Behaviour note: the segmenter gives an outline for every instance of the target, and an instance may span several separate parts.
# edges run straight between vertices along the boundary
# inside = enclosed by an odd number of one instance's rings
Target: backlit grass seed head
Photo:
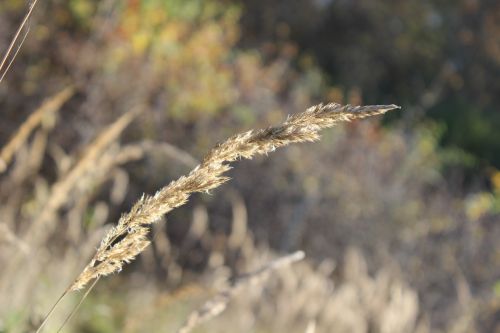
[[[262,155],[273,151],[277,148],[293,143],[306,142],[311,142],[319,139],[319,130],[331,127],[337,123],[360,119],[375,115],[381,114],[400,107],[393,105],[356,106],[332,104],[314,106],[301,113],[290,116],[285,122],[278,126],[265,129],[248,131],[231,137],[211,150],[199,165],[194,168],[188,175],[179,178],[158,191],[152,196],[143,195],[127,214],[123,215],[116,226],[109,231],[102,241],[94,257],[69,289],[70,291],[84,288],[88,282],[100,276],[108,275],[121,270],[124,264],[134,259],[149,243],[147,236],[150,224],[154,223],[171,210],[186,203],[192,193],[208,191],[217,187],[230,179],[223,174],[231,169],[229,163],[241,158],[250,159],[255,155]]]

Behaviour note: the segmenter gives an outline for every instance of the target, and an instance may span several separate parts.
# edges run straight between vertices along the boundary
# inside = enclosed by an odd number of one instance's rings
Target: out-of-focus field
[[[33,332],[54,303],[87,264],[104,234],[145,193],[152,193],[192,169],[216,143],[240,131],[274,125],[318,102],[401,105],[403,109],[385,118],[370,118],[324,131],[320,142],[290,146],[254,160],[235,162],[230,182],[210,193],[196,195],[153,227],[150,246],[120,273],[100,279],[64,330],[68,332],[176,332],[192,313],[238,277],[259,269],[278,257],[302,249],[306,259],[271,272],[264,280],[242,286],[231,298],[226,310],[196,328],[193,332],[421,332],[500,332],[500,141],[499,137],[500,7],[496,1],[391,2],[353,1],[260,1],[102,0],[39,1],[29,24],[30,30],[17,58],[0,86],[0,217],[0,332]],[[11,0],[0,2],[0,51],[4,53],[27,8],[25,1]],[[75,292],[65,297],[48,322],[47,332],[55,332],[84,293]]]

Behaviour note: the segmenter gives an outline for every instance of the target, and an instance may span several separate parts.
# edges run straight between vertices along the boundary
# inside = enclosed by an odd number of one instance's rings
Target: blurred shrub
[[[243,45],[255,46],[264,41],[290,39],[297,42],[301,51],[314,55],[332,83],[344,90],[358,89],[368,103],[395,100],[408,108],[404,117],[413,124],[416,118],[428,117],[443,122],[447,125],[441,142],[448,146],[456,146],[475,156],[480,162],[473,166],[475,172],[485,172],[485,163],[500,167],[500,141],[497,129],[500,125],[500,118],[497,108],[499,104],[500,48],[500,6],[498,1],[481,1],[475,0],[422,2],[418,0],[376,2],[368,0],[353,1],[331,0],[318,1],[300,0],[295,1],[279,0],[270,3],[264,0],[244,1],[235,0],[245,8],[242,19],[243,33]]]

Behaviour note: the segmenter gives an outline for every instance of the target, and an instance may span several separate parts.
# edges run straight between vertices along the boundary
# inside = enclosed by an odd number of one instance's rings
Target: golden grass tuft
[[[67,291],[74,291],[82,289],[92,280],[120,271],[125,263],[130,262],[150,244],[147,238],[150,229],[150,225],[160,220],[163,215],[184,204],[192,193],[199,192],[207,192],[219,186],[230,179],[223,174],[231,169],[229,163],[241,158],[250,159],[256,155],[268,154],[278,148],[292,143],[311,142],[319,139],[319,131],[339,123],[381,114],[400,107],[393,105],[358,106],[341,105],[332,103],[325,105],[321,104],[311,107],[304,112],[290,116],[285,122],[278,126],[265,129],[248,131],[231,137],[211,150],[201,163],[197,166],[187,175],[183,176],[164,187],[153,196],[145,195],[132,207],[131,211],[121,217],[117,225],[110,230],[102,241],[95,255]]]

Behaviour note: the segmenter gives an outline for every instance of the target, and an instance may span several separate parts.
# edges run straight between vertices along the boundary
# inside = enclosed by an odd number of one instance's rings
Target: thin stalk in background
[[[39,0],[33,0],[30,4],[29,8],[15,34],[7,50],[4,55],[0,64],[0,81],[1,83],[15,59],[27,36],[29,32],[29,27],[28,22],[36,5]],[[23,30],[26,30],[21,39],[21,41],[18,46],[12,57],[11,55],[17,42],[20,38]],[[10,58],[10,62],[7,62],[9,59]]]

